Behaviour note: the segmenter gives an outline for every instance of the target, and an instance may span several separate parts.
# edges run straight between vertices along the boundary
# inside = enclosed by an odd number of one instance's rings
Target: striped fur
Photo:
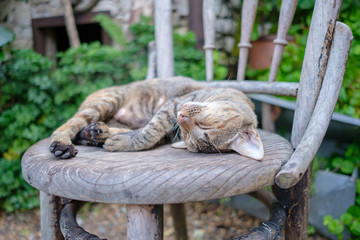
[[[108,88],[96,92],[88,96],[82,104],[76,114],[52,134],[50,151],[61,158],[69,158],[75,156],[77,151],[72,143],[75,142],[88,145],[102,146],[109,151],[137,151],[152,148],[174,130],[174,125],[179,124],[181,131],[182,137],[186,144],[189,151],[213,152],[230,150],[230,145],[239,134],[251,125],[256,129],[257,123],[256,117],[253,111],[254,107],[250,100],[240,91],[232,89],[216,89],[206,88],[204,84],[185,77],[175,77],[167,79],[155,79],[132,83],[128,85]]]

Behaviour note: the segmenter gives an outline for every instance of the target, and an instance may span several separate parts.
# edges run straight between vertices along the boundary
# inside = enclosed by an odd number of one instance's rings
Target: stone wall
[[[31,0],[27,3],[17,0],[7,0],[5,1],[0,1],[0,18],[2,23],[16,34],[16,38],[12,45],[13,48],[28,48],[33,46],[31,23],[31,19],[50,17],[63,15],[63,9],[61,0]],[[96,4],[91,9],[91,11],[109,11],[111,16],[118,25],[126,32],[130,24],[138,21],[141,15],[149,16],[153,16],[153,0],[88,0],[87,3],[92,2]],[[217,38],[217,45],[227,52],[231,52],[235,46],[234,33],[236,28],[236,24],[233,19],[234,11],[236,12],[240,4],[240,0],[216,0],[217,22],[216,21]],[[181,33],[188,30],[189,22],[189,0],[173,0],[173,23],[175,30]],[[74,6],[75,13],[84,10],[84,6],[80,4]],[[73,4],[82,0],[72,0]]]
[[[4,1],[0,1],[0,21],[4,26],[12,31],[16,36],[15,40],[12,44],[14,48],[31,48],[33,44],[32,40],[31,17],[30,5],[24,2],[13,0],[8,0]]]

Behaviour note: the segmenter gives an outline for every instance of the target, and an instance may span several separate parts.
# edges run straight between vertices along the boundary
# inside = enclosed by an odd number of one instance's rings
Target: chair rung
[[[291,82],[273,82],[271,83],[259,81],[254,81],[249,80],[240,82],[234,81],[216,81],[208,83],[211,87],[225,87],[234,88],[242,91],[246,93],[257,93],[277,95],[284,96],[289,96],[296,97],[297,95],[299,84]]]

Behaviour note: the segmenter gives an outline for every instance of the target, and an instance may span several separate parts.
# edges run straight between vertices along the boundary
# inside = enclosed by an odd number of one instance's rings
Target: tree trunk
[[[64,8],[64,12],[66,29],[68,34],[70,45],[72,47],[76,47],[80,46],[80,42],[78,33],[75,22],[74,15],[71,3],[71,0],[63,0]]]

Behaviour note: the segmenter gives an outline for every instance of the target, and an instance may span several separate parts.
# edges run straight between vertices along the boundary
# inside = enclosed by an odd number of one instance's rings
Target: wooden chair
[[[163,239],[163,204],[173,204],[171,208],[175,223],[178,239],[187,239],[186,234],[184,211],[182,203],[227,197],[251,192],[273,208],[271,221],[263,226],[238,239],[272,239],[278,237],[286,215],[285,232],[286,239],[307,239],[307,217],[310,188],[312,161],[320,145],[330,121],[342,81],[352,37],[351,30],[344,24],[336,21],[340,11],[341,0],[327,1],[316,1],[299,84],[293,83],[275,82],[277,72],[284,47],[287,43],[285,38],[295,11],[297,0],[282,2],[279,24],[269,82],[244,81],[246,63],[250,45],[250,37],[257,7],[257,0],[244,0],[243,4],[239,63],[237,81],[224,81],[210,82],[213,78],[212,54],[215,47],[214,14],[214,0],[204,0],[204,27],[207,80],[210,86],[219,87],[233,87],[248,93],[255,93],[290,96],[297,96],[296,108],[291,139],[291,143],[276,134],[266,131],[259,131],[264,145],[265,156],[263,161],[255,161],[234,153],[220,154],[192,153],[165,145],[148,151],[111,153],[95,147],[78,146],[79,154],[71,160],[58,160],[48,151],[49,139],[45,139],[32,146],[24,155],[22,159],[23,176],[29,184],[40,190],[41,210],[41,229],[43,240],[63,239],[60,230],[60,226],[66,239],[100,239],[77,226],[75,219],[76,210],[81,206],[74,200],[83,201],[126,204],[128,221],[127,230],[128,239]],[[173,75],[173,65],[171,11],[171,0],[155,0],[156,52],[156,72],[158,77],[168,77]],[[268,192],[255,191],[273,185],[273,192],[281,204],[273,205],[277,200]]]

